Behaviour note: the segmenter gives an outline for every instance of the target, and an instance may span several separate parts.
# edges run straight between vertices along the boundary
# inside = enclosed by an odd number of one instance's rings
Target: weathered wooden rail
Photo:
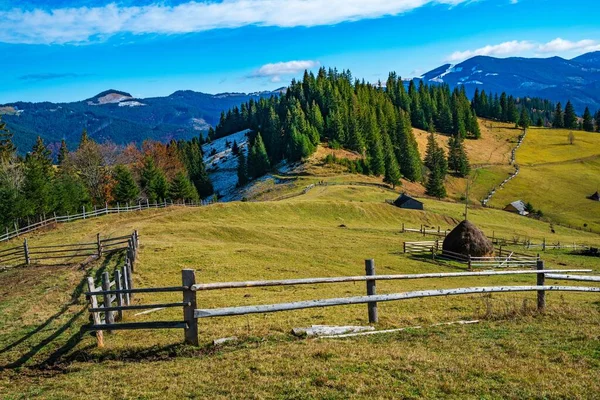
[[[105,284],[106,289],[91,291],[86,294],[106,297],[106,301],[101,308],[96,300],[91,300],[89,311],[95,315],[93,324],[88,329],[98,331],[124,329],[184,329],[184,341],[189,344],[198,345],[198,319],[297,310],[301,309],[359,304],[367,304],[369,323],[378,323],[377,303],[418,298],[484,293],[499,293],[536,291],[538,298],[538,310],[543,311],[546,305],[545,292],[550,291],[577,292],[600,292],[600,287],[559,286],[545,284],[545,277],[550,276],[554,279],[589,280],[596,282],[600,281],[600,277],[594,277],[565,274],[579,272],[592,272],[584,269],[545,270],[543,261],[537,261],[536,269],[528,270],[479,271],[413,274],[376,275],[374,260],[365,260],[366,275],[356,276],[309,278],[234,282],[196,283],[195,270],[182,270],[182,286],[159,288],[129,289],[112,289]],[[366,296],[356,296],[274,304],[226,307],[213,309],[197,308],[197,297],[199,292],[245,288],[276,287],[299,285],[330,284],[360,281],[366,282]],[[423,279],[505,276],[503,275],[533,275],[537,276],[535,285],[519,286],[488,286],[446,289],[424,290],[380,295],[376,293],[376,281]],[[110,313],[142,309],[163,308],[168,307],[183,307],[183,321],[128,322],[119,324],[110,318]],[[182,302],[130,306],[126,305],[112,306],[110,295],[135,293],[182,292]]]
[[[495,255],[488,257],[474,257],[442,249],[442,242],[435,240],[436,241],[403,242],[403,252],[409,254],[431,254],[433,259],[444,259],[466,264],[470,270],[474,267],[494,267],[498,268],[519,267],[534,267],[540,259],[539,254],[534,256],[529,254],[520,253],[504,249],[502,246],[495,250]]]
[[[101,209],[96,207],[92,210],[86,210],[85,205],[82,209],[82,212],[77,214],[69,214],[62,216],[54,215],[48,219],[44,214],[38,222],[21,226],[15,221],[13,225],[13,230],[6,228],[4,233],[0,234],[0,242],[7,241],[28,233],[59,223],[63,223],[102,216],[112,214],[117,214],[155,208],[180,207],[201,207],[213,204],[217,201],[214,199],[205,200],[198,202],[189,202],[183,201],[178,203],[171,200],[167,201],[150,203],[149,201],[141,201],[136,204],[128,205],[130,204],[122,205],[118,203],[112,207],[107,204]]]
[[[103,254],[133,248],[137,248],[129,242],[137,242],[139,238],[136,230],[133,234],[119,237],[102,239],[100,232],[96,236],[96,241],[92,242],[82,242],[73,244],[45,245],[31,245],[27,239],[24,240],[22,245],[0,251],[0,267],[14,267],[24,265],[38,264],[44,261],[51,261],[61,260],[65,263],[77,261],[91,257],[101,257]]]

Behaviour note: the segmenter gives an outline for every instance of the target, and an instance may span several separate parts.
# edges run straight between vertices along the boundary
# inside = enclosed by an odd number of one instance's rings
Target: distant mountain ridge
[[[470,98],[477,88],[499,93],[503,92],[518,97],[526,96],[543,98],[564,104],[567,100],[571,100],[577,112],[581,115],[587,105],[593,113],[600,108],[600,52],[592,52],[567,60],[560,57],[542,58],[523,58],[519,57],[503,58],[498,58],[486,56],[477,56],[455,65],[451,64],[446,64],[426,73],[418,78],[430,83],[446,83],[453,87],[464,86]]]
[[[125,144],[133,142],[140,144],[143,140],[150,139],[166,142],[172,139],[190,139],[218,124],[221,112],[251,100],[280,94],[284,89],[251,93],[231,93],[209,94],[187,90],[177,91],[167,97],[136,98],[127,92],[111,89],[84,100],[70,103],[60,103],[42,102],[38,103],[18,102],[0,105],[0,115],[10,131],[14,134],[14,143],[22,155],[31,149],[37,136],[41,136],[50,147],[56,149],[62,139],[66,140],[70,148],[76,147],[83,129],[86,128],[91,138],[100,141],[109,140],[117,144]]]

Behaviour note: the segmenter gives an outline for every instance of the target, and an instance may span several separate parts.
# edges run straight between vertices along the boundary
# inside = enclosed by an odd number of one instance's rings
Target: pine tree
[[[65,139],[61,140],[61,145],[57,156],[58,166],[62,166],[67,159],[69,152],[67,146]]]
[[[553,125],[552,123],[553,128],[565,128],[564,117],[562,110],[561,103],[559,102],[556,106],[553,119]]]
[[[460,138],[456,137],[451,137],[449,141],[448,162],[448,168],[452,171],[454,171],[458,176],[465,177],[470,173],[470,166],[466,152],[464,148],[464,140]]]
[[[154,159],[149,156],[145,156],[143,162],[140,172],[140,186],[149,202],[155,202],[165,200],[168,194],[168,181],[163,171],[155,165]]]
[[[392,185],[392,188],[395,188],[400,182],[401,174],[400,169],[398,165],[397,159],[394,153],[390,139],[386,134],[385,139],[385,169],[384,182]]]
[[[114,169],[113,176],[116,183],[113,189],[113,197],[116,202],[123,203],[133,202],[137,200],[139,195],[139,189],[136,184],[130,170],[126,167],[122,165],[117,165]]]
[[[268,156],[260,133],[259,132],[252,146],[251,146],[248,157],[248,170],[249,176],[255,179],[263,175],[269,171],[270,167],[269,157]]]
[[[529,115],[525,108],[526,107],[521,107],[521,111],[518,123],[518,126],[524,129],[525,129],[529,128],[530,124],[530,120]]]
[[[189,179],[183,172],[179,172],[174,178],[170,185],[169,194],[170,198],[174,201],[178,202],[191,200],[192,201],[198,201],[198,194],[194,186]]]
[[[31,216],[40,216],[51,211],[53,204],[52,188],[53,174],[51,154],[39,136],[32,150],[26,157],[24,163],[24,175],[25,179],[23,187],[23,196],[25,203],[24,215]]]
[[[81,212],[82,208],[91,209],[91,201],[89,193],[84,184],[78,176],[68,169],[60,168],[53,183],[54,210],[57,214],[62,215],[72,214]]]
[[[573,106],[571,102],[569,101],[568,101],[565,108],[564,117],[564,128],[567,129],[577,129],[577,117]]]
[[[594,132],[594,126],[593,122],[592,115],[588,107],[586,107],[583,115],[583,119],[582,126],[583,130],[590,132]]]
[[[599,109],[595,115],[596,131],[596,132],[600,132],[600,111]]]
[[[91,140],[89,139],[87,129],[84,128],[82,131],[82,134],[80,139],[79,148],[83,147],[86,144]]]
[[[438,145],[433,133],[430,133],[428,140],[426,155],[425,160],[425,164],[430,171],[425,185],[427,194],[439,198],[446,197],[446,190],[444,186],[444,182],[448,167],[445,154],[442,148]]]
[[[232,148],[232,153],[234,156],[238,156],[240,152],[240,149],[236,141],[234,140]]]
[[[7,128],[5,123],[1,119],[0,115],[0,162],[7,161],[13,157],[16,149],[12,141],[13,136]]]
[[[541,116],[538,116],[538,118],[536,124],[537,127],[542,127],[544,126],[544,122]]]
[[[237,172],[238,182],[237,186],[240,187],[245,185],[249,182],[248,166],[247,162],[246,157],[243,151],[240,151],[238,158],[238,163]]]

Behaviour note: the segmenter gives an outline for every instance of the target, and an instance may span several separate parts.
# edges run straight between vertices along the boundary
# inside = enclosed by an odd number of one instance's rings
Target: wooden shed
[[[423,203],[405,194],[401,194],[393,203],[394,205],[400,208],[409,209],[419,210],[423,210],[425,208],[424,207]]]
[[[518,200],[511,203],[504,208],[504,211],[507,211],[519,214],[524,216],[529,214],[529,213],[526,209],[526,205],[523,201],[519,200]]]

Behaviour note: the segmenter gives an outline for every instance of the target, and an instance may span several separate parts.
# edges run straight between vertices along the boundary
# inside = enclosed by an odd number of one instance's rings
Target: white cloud
[[[121,33],[144,34],[150,33],[171,34],[199,32],[222,28],[236,28],[249,25],[285,27],[329,25],[349,21],[378,18],[385,16],[398,15],[428,5],[445,5],[452,6],[472,2],[472,0],[272,0],[224,0],[220,2],[212,0],[199,2],[192,1],[174,6],[167,6],[160,3],[144,6],[121,7],[116,4],[111,4],[101,7],[66,8],[46,10],[41,9],[25,10],[17,8],[7,11],[0,11],[0,20],[2,24],[0,31],[0,42],[12,43],[47,44],[84,43],[94,39],[108,37]]]
[[[446,58],[446,61],[453,62],[461,61],[479,55],[494,56],[511,55],[534,49],[535,45],[533,43],[526,41],[513,41],[504,42],[496,45],[488,45],[474,50],[456,51]]]
[[[600,42],[590,39],[586,39],[578,41],[571,41],[557,38],[546,43],[538,43],[527,41],[510,41],[494,45],[488,45],[475,50],[457,51],[446,57],[445,61],[452,62],[460,62],[477,55],[500,56],[514,56],[526,52],[541,53],[546,54],[551,53],[555,54],[569,52],[577,52],[582,53],[600,50]]]
[[[321,64],[317,61],[309,60],[297,60],[295,61],[282,62],[266,64],[261,67],[253,73],[250,77],[255,78],[270,78],[271,82],[275,83],[281,81],[281,75],[293,75],[319,66]]]
[[[553,53],[569,51],[580,50],[585,52],[594,51],[600,50],[600,45],[596,40],[586,39],[574,42],[560,38],[557,38],[547,43],[543,44],[539,46],[538,51],[542,53]]]

